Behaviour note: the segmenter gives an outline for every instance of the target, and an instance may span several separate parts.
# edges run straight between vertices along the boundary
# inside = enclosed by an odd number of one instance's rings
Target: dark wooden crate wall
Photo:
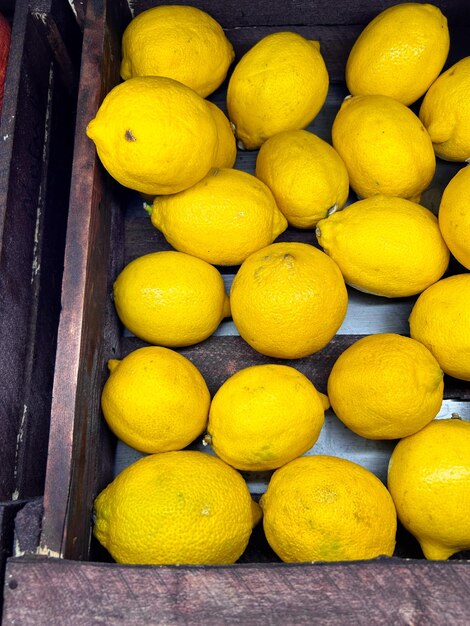
[[[27,502],[43,493],[47,455],[52,387],[57,331],[60,308],[61,286],[72,157],[73,140],[80,61],[81,32],[69,4],[50,0],[9,2],[2,0],[0,10],[13,26],[0,130],[0,372],[2,382],[0,390],[0,447],[1,451],[0,478],[0,569],[2,581],[5,557],[12,552],[14,516]]]
[[[76,93],[78,80],[80,34],[71,12],[66,21],[62,9],[57,15],[64,18],[63,35],[67,37],[67,48],[61,38],[48,37],[56,14],[33,13],[26,2],[17,3],[1,125],[0,180],[0,371],[2,375],[0,437],[4,456],[0,471],[0,499],[36,495],[42,490],[46,457],[55,342],[60,305],[61,278],[68,203],[68,186],[71,170]],[[69,66],[61,63],[66,58]]]

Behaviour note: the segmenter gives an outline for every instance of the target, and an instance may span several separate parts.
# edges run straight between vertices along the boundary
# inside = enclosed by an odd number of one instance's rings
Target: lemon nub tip
[[[421,541],[420,545],[426,560],[446,560],[461,549],[457,547],[452,547],[435,544],[427,541]]]
[[[110,359],[107,364],[108,366],[109,371],[112,372],[116,369],[120,362],[120,360],[116,359]]]
[[[226,318],[231,316],[231,312],[230,299],[229,297],[226,293],[225,295],[222,312],[222,318]]]
[[[263,512],[261,507],[258,503],[253,500],[251,501],[252,517],[252,524],[253,528],[260,522],[263,516]]]
[[[317,392],[320,398],[322,405],[324,411],[325,411],[329,409],[331,405],[329,399],[327,395],[322,393],[323,392]]]
[[[95,135],[94,131],[95,123],[94,125],[94,120],[91,120],[87,125],[85,131],[86,135],[91,139],[93,140]]]

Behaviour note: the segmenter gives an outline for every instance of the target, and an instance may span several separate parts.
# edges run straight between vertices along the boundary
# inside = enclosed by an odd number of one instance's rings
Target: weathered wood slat
[[[110,445],[108,434],[98,417],[100,392],[103,382],[102,352],[110,353],[117,339],[112,322],[107,326],[107,313],[111,313],[111,305],[106,304],[110,286],[108,277],[114,273],[114,259],[119,258],[121,246],[119,205],[116,199],[117,185],[110,184],[96,156],[92,142],[85,137],[86,124],[94,115],[102,98],[119,79],[118,68],[115,61],[118,57],[123,16],[127,16],[123,3],[112,3],[108,15],[102,2],[89,0],[88,7],[79,98],[77,106],[81,113],[77,121],[74,158],[74,172],[71,183],[70,202],[63,284],[62,310],[58,339],[58,355],[56,363],[51,418],[51,429],[44,506],[44,517],[41,547],[44,553],[60,554],[64,551],[76,558],[86,558],[90,539],[89,520],[93,495],[109,478]],[[109,19],[109,30],[104,24]]]
[[[318,0],[314,2],[307,0],[296,0],[296,2],[286,2],[282,0],[276,0],[269,2],[246,0],[202,0],[197,3],[198,7],[208,12],[226,27],[253,26],[292,26],[310,24],[330,25],[345,24],[366,24],[381,11],[392,5],[401,3],[406,0],[352,0],[341,2],[341,10],[338,10],[338,4],[327,0]],[[433,3],[440,7],[451,23],[470,22],[470,9],[459,0],[437,0]],[[135,15],[157,4],[154,0],[133,0],[132,4]],[[178,0],[173,4],[186,4],[185,0]]]
[[[46,459],[49,415],[56,332],[60,308],[60,287],[65,236],[66,210],[71,168],[76,91],[70,91],[72,76],[78,76],[80,39],[77,24],[71,21],[71,8],[64,5],[55,7],[55,17],[69,17],[69,39],[64,47],[75,60],[68,79],[59,69],[45,30],[38,28],[38,18],[31,14],[29,2],[16,3],[1,128],[0,165],[0,369],[2,380],[0,399],[0,438],[3,456],[0,471],[0,498],[25,497],[42,493]],[[51,10],[50,3],[43,2],[45,14]],[[1,3],[0,10],[8,10],[8,3]],[[76,37],[71,37],[75,27]]]
[[[0,369],[2,376],[2,392],[0,398],[0,439],[3,443],[4,457],[0,470],[0,499],[10,499],[14,490],[14,472],[17,438],[24,410],[21,395],[28,336],[29,315],[32,304],[31,282],[34,238],[37,217],[38,197],[42,171],[42,152],[45,128],[45,113],[47,105],[48,81],[41,83],[39,76],[41,62],[46,62],[43,43],[33,37],[34,57],[28,50],[26,43],[28,32],[28,12],[22,5],[15,13],[9,59],[9,69],[2,114],[2,142],[0,156]],[[28,74],[36,75],[36,81],[28,84]],[[29,91],[29,103],[22,106],[18,102],[25,102]]]
[[[6,571],[4,626],[39,626],[60,623],[78,626],[102,623],[110,625],[173,624],[199,625],[242,624],[246,626],[268,624],[376,625],[380,624],[440,626],[444,624],[467,626],[470,612],[470,566],[468,562],[454,563],[452,567],[440,562],[407,561],[391,558],[379,559],[374,561],[330,564],[273,565],[251,564],[223,567],[127,567],[103,564],[88,564],[58,560],[22,558],[9,560]]]
[[[212,395],[227,378],[240,369],[253,365],[269,363],[278,363],[293,366],[312,380],[320,391],[326,392],[326,381],[334,361],[341,352],[355,341],[359,336],[351,335],[335,336],[322,350],[311,356],[292,360],[275,359],[262,355],[256,351],[238,336],[210,337],[206,341],[178,350],[185,356],[191,360],[199,369],[207,382]],[[143,341],[130,337],[122,340],[122,354],[124,355],[136,348],[145,345]]]
[[[15,516],[19,509],[23,506],[23,502],[19,501],[11,502],[6,502],[0,503],[0,584],[3,590],[4,578],[4,574],[7,558],[11,556],[13,552],[14,524]],[[0,596],[0,613],[3,605],[3,592]]]
[[[77,69],[80,65],[82,35],[77,23],[78,17],[69,6],[65,11],[64,4],[59,0],[29,0],[30,11],[43,38],[47,43],[56,64],[56,71],[65,87],[70,98],[75,103],[77,95],[78,79]]]

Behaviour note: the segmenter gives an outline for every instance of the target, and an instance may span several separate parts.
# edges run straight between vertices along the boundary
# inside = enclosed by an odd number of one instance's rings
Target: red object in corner
[[[11,36],[11,28],[9,23],[4,16],[0,13],[0,112],[3,104],[4,87],[10,46]]]

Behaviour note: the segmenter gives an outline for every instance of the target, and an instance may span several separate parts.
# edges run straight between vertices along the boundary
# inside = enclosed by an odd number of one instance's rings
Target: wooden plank
[[[240,336],[213,336],[198,344],[180,349],[179,351],[196,365],[205,379],[212,395],[219,388],[226,379],[237,371],[247,366],[269,363],[277,363],[293,366],[307,376],[316,386],[321,391],[326,392],[326,381],[334,361],[341,352],[359,338],[359,335],[344,335],[334,337],[323,349],[313,355],[298,359],[276,359],[262,355],[249,346]],[[146,344],[135,337],[123,338],[122,345],[122,355]]]
[[[2,589],[3,589],[6,560],[12,555],[13,551],[14,527],[14,523],[16,514],[24,504],[24,502],[18,501],[0,502],[0,584]],[[0,596],[0,615],[2,610],[3,598],[3,593]]]
[[[326,0],[286,2],[282,0],[274,0],[267,2],[248,0],[201,0],[196,3],[197,7],[209,13],[225,27],[250,26],[287,26],[311,24],[329,25],[342,24],[366,24],[381,11],[390,6],[404,2],[406,0],[347,0],[339,3]],[[470,9],[465,0],[437,0],[433,3],[440,7],[451,23],[470,23]],[[136,14],[159,3],[152,0],[133,0],[132,5]],[[176,0],[173,4],[186,4],[185,0]]]
[[[82,34],[79,27],[79,15],[72,10],[72,6],[69,2],[65,3],[61,0],[29,0],[30,12],[36,19],[37,26],[42,30],[43,37],[47,42],[56,64],[56,70],[60,77],[61,82],[65,85],[70,96],[74,101],[76,100],[78,83],[78,74],[77,69],[80,65]]]
[[[107,295],[110,289],[109,277],[113,272],[113,251],[110,247],[110,237],[114,236],[115,254],[120,258],[120,214],[116,197],[117,187],[104,172],[97,159],[93,143],[85,137],[85,125],[93,117],[103,97],[119,79],[118,68],[114,60],[118,58],[123,15],[127,15],[122,2],[110,3],[109,13],[101,0],[88,1],[86,29],[78,106],[80,114],[77,120],[73,171],[64,270],[62,308],[58,339],[58,356],[56,361],[51,418],[51,429],[44,503],[45,508],[41,548],[44,553],[70,554],[79,559],[87,554],[90,538],[88,524],[83,524],[83,519],[89,519],[93,495],[98,487],[107,481],[111,467],[106,472],[106,463],[110,456],[108,435],[99,417],[98,407],[104,372],[102,350],[111,351],[117,336],[112,325],[105,330],[106,314],[111,308]]]
[[[34,553],[38,544],[39,535],[38,531],[40,527],[42,508],[42,498],[34,498],[29,500],[18,500],[0,503],[0,586],[3,589],[6,560],[14,554],[17,556],[28,552]],[[2,611],[3,601],[3,592],[0,596],[0,615]]]
[[[78,85],[77,81],[79,66],[76,62],[72,67],[73,75],[66,79],[62,71],[53,63],[50,77],[43,163],[33,263],[34,272],[31,281],[33,291],[28,340],[28,351],[23,384],[23,400],[24,412],[22,440],[18,453],[16,473],[16,489],[20,498],[32,497],[43,493],[46,460],[47,456],[50,407],[57,332],[60,310],[61,284],[67,216],[67,207],[71,172],[76,99]],[[70,49],[76,57],[78,43],[74,49],[70,41]],[[75,82],[74,90],[69,90]],[[53,59],[54,52],[50,50]]]
[[[14,21],[1,131],[0,176],[0,368],[2,376],[0,436],[3,452],[3,461],[0,471],[0,497],[5,499],[30,497],[42,493],[47,451],[48,426],[55,345],[55,337],[60,309],[60,287],[63,259],[68,191],[71,168],[71,153],[76,93],[64,88],[63,74],[57,70],[47,37],[38,26],[38,20],[28,12],[28,3],[18,3]],[[77,61],[73,71],[78,75]],[[62,4],[62,11],[70,9]]]
[[[0,496],[9,500],[15,489],[15,466],[17,452],[25,423],[27,410],[22,394],[27,376],[28,345],[31,341],[30,333],[35,294],[33,282],[33,261],[35,241],[40,235],[38,228],[38,218],[42,210],[41,193],[44,171],[44,146],[47,129],[50,65],[47,49],[33,26],[25,3],[20,3],[15,14],[4,104],[2,114],[0,168],[0,369],[2,375],[2,392],[0,398],[1,423],[0,434],[4,456],[0,472]],[[37,409],[39,414],[44,406],[39,404]],[[45,463],[45,453],[39,455]]]
[[[85,20],[86,6],[87,0],[68,0],[76,16],[77,22],[82,30],[83,30]]]
[[[243,625],[276,624],[372,625],[379,624],[410,625],[440,625],[467,626],[470,612],[470,563],[409,561],[387,558],[372,561],[330,564],[250,564],[225,567],[127,567],[25,557],[8,561],[6,571],[5,601],[3,626],[39,626],[54,623],[72,624],[78,626],[101,623],[113,624],[178,624],[207,626],[225,624]]]
[[[31,276],[31,267],[28,263],[32,253],[32,239],[34,231],[34,216],[28,196],[28,181],[23,181],[19,188],[25,195],[18,200],[26,202],[22,223],[18,232],[18,221],[15,228],[15,212],[8,194],[10,185],[14,185],[16,181],[11,181],[10,176],[19,157],[14,149],[15,118],[17,114],[17,105],[21,82],[21,73],[27,26],[27,11],[23,8],[16,11],[14,20],[2,114],[0,153],[0,352],[0,369],[2,380],[2,391],[0,395],[0,438],[3,450],[3,461],[0,470],[0,499],[9,500],[14,489],[13,476],[15,457],[16,441],[21,412],[18,382],[21,378],[25,346],[24,338],[27,326],[26,310],[29,293],[25,288],[17,290],[16,277],[24,276],[26,282]],[[13,247],[13,237],[16,232],[20,233],[18,240]],[[33,134],[30,139],[33,146],[37,143]],[[29,182],[35,185],[33,168],[33,175]],[[20,221],[21,214],[16,219]]]

